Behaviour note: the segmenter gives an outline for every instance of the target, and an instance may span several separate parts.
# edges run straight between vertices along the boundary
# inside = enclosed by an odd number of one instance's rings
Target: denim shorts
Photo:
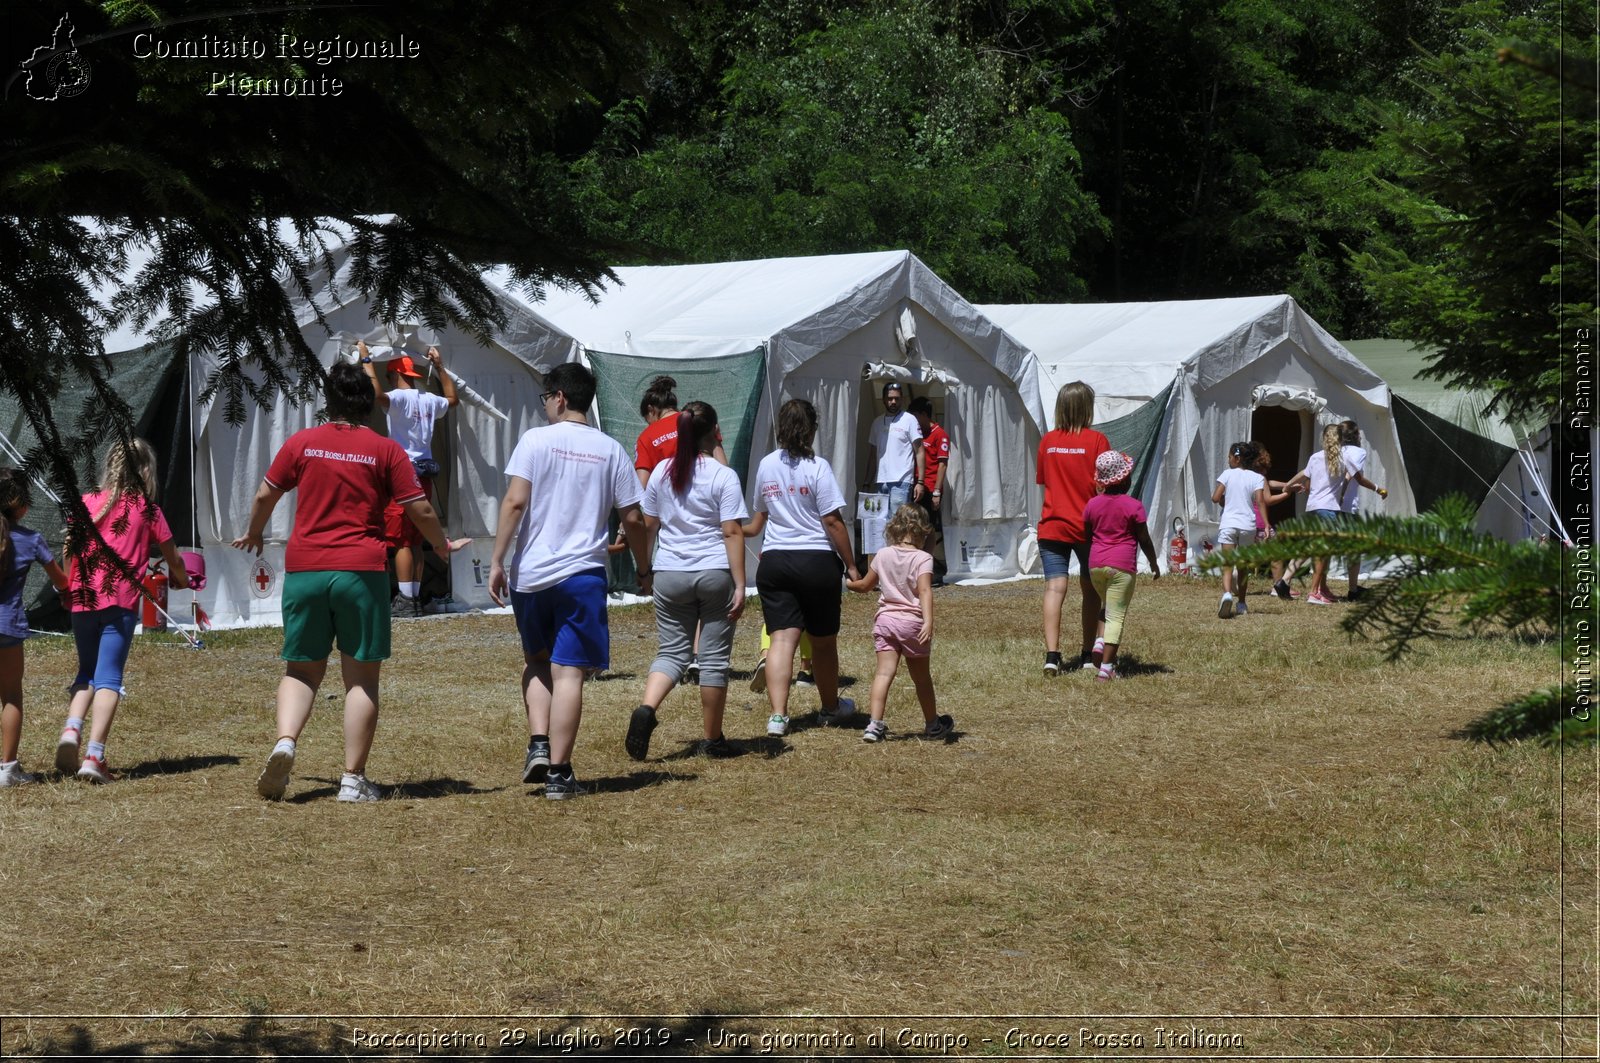
[[[1040,539],[1038,543],[1046,579],[1064,579],[1069,576],[1071,559],[1076,556],[1080,575],[1088,572],[1089,543],[1069,543],[1060,541]]]

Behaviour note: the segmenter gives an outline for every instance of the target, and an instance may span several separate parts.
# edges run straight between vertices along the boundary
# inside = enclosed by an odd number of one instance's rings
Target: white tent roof
[[[1239,298],[1103,304],[981,305],[977,308],[1032,349],[1040,360],[1042,401],[1051,410],[1061,385],[1080,379],[1094,389],[1098,400],[1117,399],[1148,401],[1174,380],[1182,367],[1210,355],[1202,374],[1207,385],[1243,368],[1253,358],[1288,332],[1314,332],[1316,343],[1303,344],[1315,357],[1330,364],[1346,384],[1369,401],[1388,405],[1384,382],[1305,315],[1287,294]]]
[[[663,358],[723,356],[766,345],[774,376],[784,378],[841,339],[873,322],[896,298],[914,301],[959,335],[1003,375],[1019,382],[1029,414],[1042,429],[1043,410],[1024,382],[1036,373],[1030,352],[999,330],[907,250],[673,266],[616,267],[619,282],[593,301],[580,292],[555,289],[537,307],[544,317],[591,349]],[[503,271],[491,271],[491,278],[504,283]],[[896,353],[890,349],[878,352],[886,358]]]

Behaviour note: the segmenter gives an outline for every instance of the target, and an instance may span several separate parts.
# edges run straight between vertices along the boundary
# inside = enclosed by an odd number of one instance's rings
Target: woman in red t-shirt
[[[1061,387],[1056,404],[1055,429],[1042,437],[1036,463],[1036,482],[1044,486],[1044,502],[1037,534],[1046,582],[1044,599],[1045,675],[1053,677],[1063,669],[1059,643],[1062,611],[1067,594],[1071,558],[1077,557],[1082,596],[1081,667],[1094,669],[1093,651],[1100,623],[1101,603],[1091,581],[1088,563],[1089,539],[1083,523],[1083,507],[1094,494],[1095,458],[1112,447],[1103,434],[1090,428],[1094,414],[1094,391],[1080,380]]]

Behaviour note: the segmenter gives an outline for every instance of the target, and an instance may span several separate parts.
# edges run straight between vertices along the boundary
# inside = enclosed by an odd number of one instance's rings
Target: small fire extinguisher
[[[161,611],[167,608],[168,600],[168,577],[164,569],[157,564],[149,570],[143,582],[144,589],[147,595],[143,603],[141,622],[145,631],[166,631],[166,623]]]
[[[1184,573],[1188,572],[1186,526],[1181,518],[1174,517],[1172,523],[1173,536],[1170,541],[1169,548],[1169,571],[1173,573]]]

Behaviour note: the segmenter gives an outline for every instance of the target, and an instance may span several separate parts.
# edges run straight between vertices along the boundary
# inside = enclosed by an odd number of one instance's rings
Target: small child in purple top
[[[873,744],[888,737],[884,720],[889,690],[898,669],[899,660],[904,657],[925,720],[924,737],[946,738],[955,727],[952,716],[938,714],[930,670],[933,617],[932,579],[933,559],[923,548],[933,529],[925,511],[918,504],[901,504],[884,531],[889,545],[875,555],[864,577],[845,581],[849,590],[864,593],[882,587],[874,628],[877,665],[871,690],[870,717],[862,739]]]
[[[0,468],[0,788],[35,782],[39,777],[22,769],[18,757],[21,731],[24,666],[24,643],[30,633],[22,599],[29,565],[37,561],[59,591],[67,589],[67,578],[40,534],[19,524],[32,505],[26,476],[18,469]]]
[[[1160,577],[1157,554],[1147,528],[1147,514],[1141,502],[1127,495],[1134,463],[1130,456],[1113,450],[1101,453],[1096,460],[1095,483],[1101,492],[1087,503],[1084,510],[1085,526],[1090,538],[1090,571],[1095,588],[1105,606],[1105,641],[1097,680],[1104,681],[1120,678],[1115,663],[1128,607],[1134,592],[1138,550],[1143,550],[1155,579]]]

